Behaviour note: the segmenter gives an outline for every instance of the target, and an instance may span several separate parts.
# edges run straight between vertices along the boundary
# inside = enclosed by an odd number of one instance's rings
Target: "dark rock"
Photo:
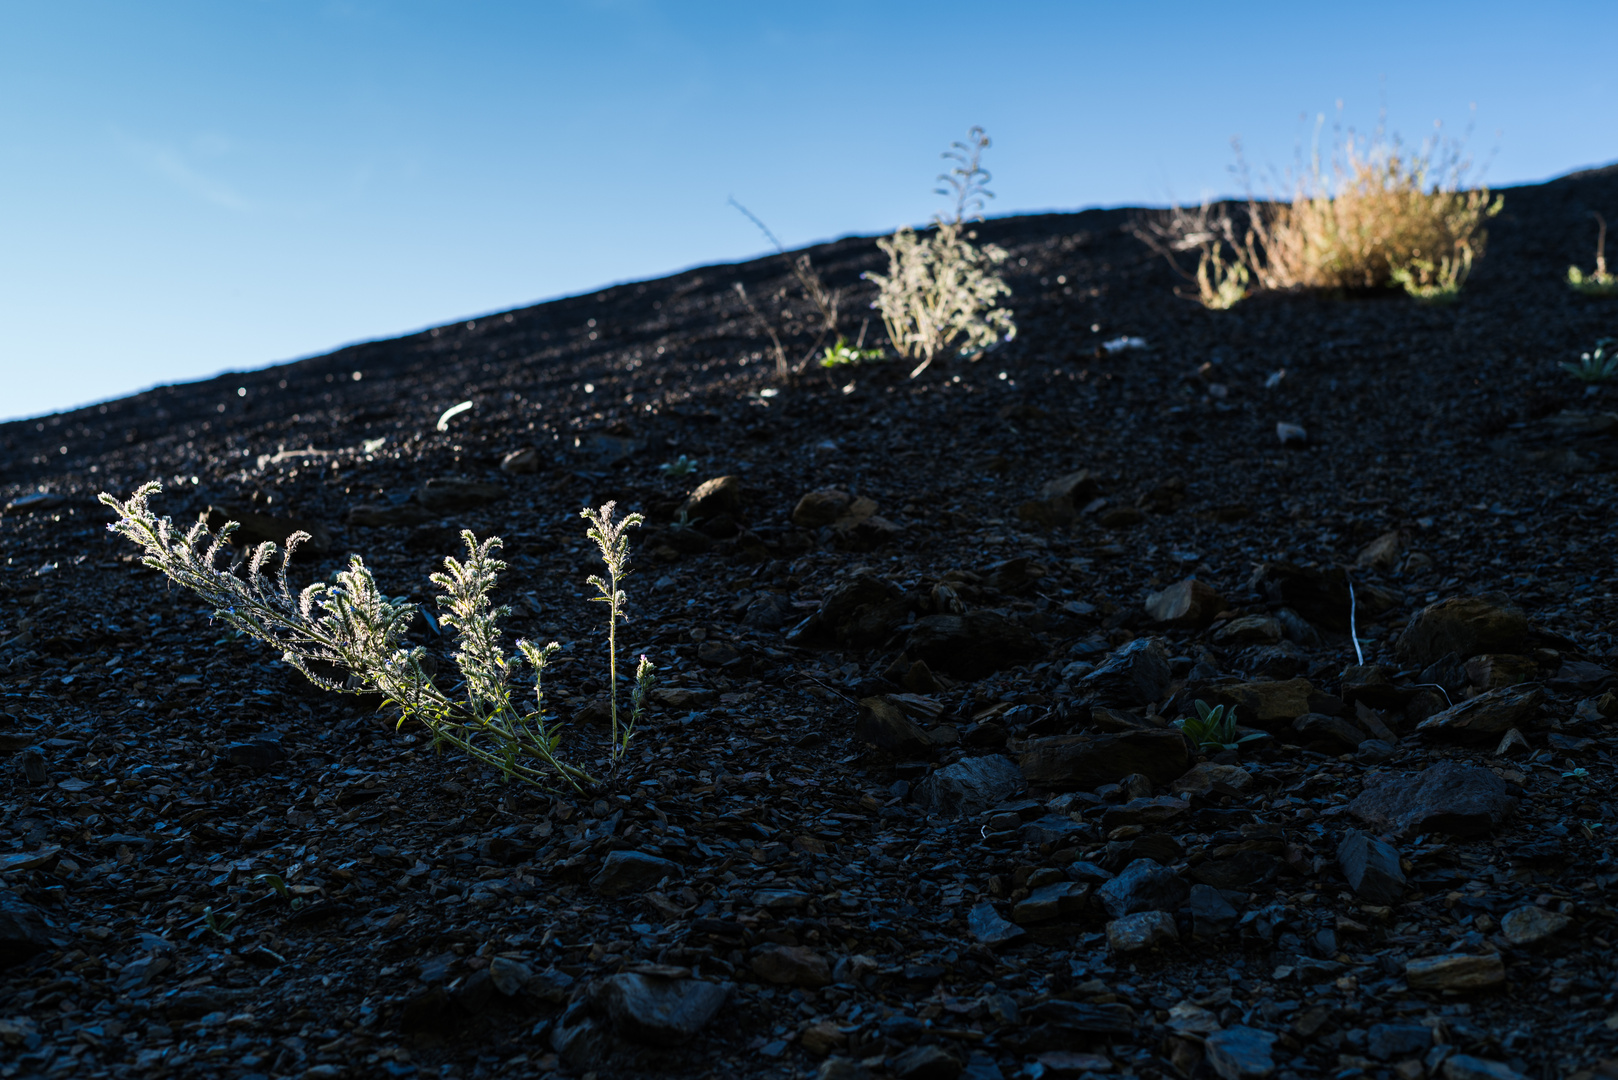
[[[1572,920],[1569,916],[1530,905],[1514,909],[1501,918],[1501,932],[1511,944],[1520,947],[1536,945],[1560,933],[1570,925]]]
[[[1432,1029],[1418,1024],[1383,1024],[1373,1024],[1367,1033],[1366,1049],[1370,1056],[1380,1061],[1401,1060],[1424,1055],[1432,1044]]]
[[[1232,852],[1208,859],[1192,867],[1189,872],[1193,880],[1220,890],[1250,890],[1273,881],[1283,866],[1280,856],[1265,850],[1244,850]]]
[[[1143,859],[1165,866],[1175,864],[1184,857],[1184,851],[1175,838],[1165,833],[1147,833],[1128,840],[1109,842],[1102,857],[1103,863],[1109,868],[1122,869],[1135,862]]]
[[[413,1033],[448,1032],[464,1021],[464,1015],[456,1002],[442,986],[432,986],[405,1001],[400,1014],[400,1025],[402,1030]]]
[[[230,744],[225,749],[225,757],[230,764],[262,772],[270,770],[287,760],[287,755],[278,743],[270,740],[253,740],[247,742]]]
[[[1402,870],[1398,851],[1390,845],[1352,829],[1337,848],[1338,862],[1351,888],[1363,899],[1373,904],[1390,905],[1398,903],[1404,893],[1406,881]]]
[[[1311,624],[1336,633],[1347,633],[1350,628],[1350,599],[1348,577],[1340,567],[1324,570],[1302,567],[1286,562],[1272,562],[1261,566],[1250,583],[1251,587],[1261,591],[1269,601],[1295,611]],[[1397,600],[1392,594],[1372,586],[1356,583],[1354,589],[1360,621],[1392,608]]]
[[[1414,833],[1439,832],[1461,837],[1487,836],[1516,810],[1517,801],[1504,781],[1487,768],[1445,761],[1412,775],[1388,777],[1374,787],[1368,788],[1349,804],[1349,813],[1382,832]]]
[[[1252,774],[1239,766],[1203,762],[1194,766],[1171,784],[1170,789],[1174,794],[1184,796],[1217,794],[1240,794],[1248,790],[1254,779]]]
[[[686,978],[664,978],[632,973],[621,973],[604,978],[593,988],[592,998],[618,1031],[634,1040],[654,1046],[671,1047],[686,1042],[710,1023],[728,998],[730,986]]]
[[[1044,654],[1043,648],[1029,631],[1017,623],[990,610],[973,610],[961,615],[947,614],[931,615],[917,621],[910,632],[904,649],[907,659],[923,661],[933,670],[955,678],[976,679],[1006,667],[1035,662]]]
[[[1518,685],[1531,681],[1538,675],[1539,666],[1536,660],[1522,656],[1492,653],[1475,656],[1466,661],[1463,668],[1469,684],[1484,691]]]
[[[1025,502],[1018,507],[1018,515],[1021,519],[1050,527],[1070,525],[1076,518],[1080,510],[1099,493],[1099,485],[1087,470],[1080,470],[1048,482],[1042,486],[1038,499]]]
[[[792,641],[833,640],[840,644],[857,648],[867,648],[882,644],[905,619],[911,610],[902,589],[890,582],[865,574],[859,574],[840,582],[824,598],[819,608],[787,637]]]
[[[963,1070],[960,1061],[936,1044],[923,1044],[910,1047],[891,1061],[891,1072],[902,1080],[957,1080]]]
[[[49,773],[45,756],[38,747],[28,747],[22,753],[19,759],[26,782],[33,786],[42,786],[48,781]]]
[[[981,901],[972,908],[968,916],[968,927],[973,936],[983,945],[992,947],[1018,940],[1026,935],[1026,931],[1003,918],[990,901]]]
[[[916,803],[932,813],[945,817],[973,816],[1001,803],[1023,790],[1025,783],[1021,770],[1009,759],[999,754],[968,758],[935,771],[916,786],[913,798]]]
[[[1103,784],[1116,782],[1131,774],[1145,774],[1154,784],[1166,785],[1185,772],[1190,762],[1186,740],[1176,729],[1152,730],[1106,735],[1068,735],[1029,740],[1018,762],[1024,776],[1032,785],[1057,791],[1090,790]]]
[[[1492,1061],[1464,1054],[1457,1054],[1443,1059],[1442,1070],[1443,1080],[1529,1080],[1526,1076],[1504,1063]]]
[[[1344,718],[1315,713],[1307,713],[1293,720],[1292,729],[1305,748],[1332,755],[1354,752],[1368,737],[1365,731],[1352,722]]]
[[[1080,697],[1102,705],[1125,707],[1158,702],[1166,696],[1172,679],[1167,648],[1161,639],[1149,637],[1132,640],[1111,654],[1102,664],[1080,679],[1075,688]]]
[[[1081,913],[1091,888],[1088,884],[1069,880],[1062,880],[1034,888],[1029,896],[1015,905],[1012,912],[1012,920],[1019,925],[1028,925],[1063,918],[1072,918]]]
[[[1416,731],[1428,736],[1475,737],[1492,741],[1511,728],[1529,727],[1537,718],[1545,700],[1545,693],[1537,687],[1512,686],[1489,691],[1455,705],[1425,719],[1417,726]]]
[[[1170,796],[1157,796],[1134,799],[1120,806],[1110,808],[1103,813],[1101,825],[1103,830],[1109,831],[1124,825],[1163,825],[1187,813],[1191,805],[1184,800]]]
[[[854,730],[855,739],[894,754],[917,754],[931,751],[935,746],[928,734],[910,719],[902,708],[886,698],[873,696],[861,700]]]
[[[1173,916],[1166,912],[1151,910],[1129,915],[1109,921],[1105,927],[1109,947],[1115,954],[1129,954],[1179,941],[1177,925]]]
[[[159,1007],[169,1019],[179,1021],[194,1020],[216,1012],[222,1012],[232,1007],[242,997],[241,992],[206,986],[194,988],[183,988],[171,991],[162,997]],[[406,1004],[405,1013],[409,1015],[412,1002]]]
[[[435,477],[427,480],[414,496],[415,501],[425,510],[434,514],[454,512],[471,509],[497,500],[505,496],[505,488],[499,484],[456,477]]]
[[[1352,665],[1343,671],[1340,678],[1340,695],[1349,706],[1361,702],[1374,709],[1394,709],[1402,707],[1406,695],[1391,682],[1391,675],[1387,668],[1379,664]]]
[[[1357,762],[1364,765],[1373,765],[1382,763],[1393,757],[1396,752],[1396,747],[1392,744],[1376,738],[1370,738],[1361,743],[1355,752],[1354,757]]]
[[[1067,815],[1059,814],[1049,814],[1023,824],[1018,828],[1018,836],[1023,843],[1038,846],[1044,844],[1059,845],[1072,839],[1093,835],[1093,829]]]
[[[1230,932],[1236,925],[1238,913],[1218,888],[1200,883],[1190,886],[1188,905],[1192,918],[1192,935],[1197,939],[1205,941],[1216,939]]]
[[[847,1057],[833,1056],[822,1063],[816,1074],[816,1080],[870,1080],[870,1073],[861,1062]]]
[[[1037,1004],[1029,1011],[1029,1019],[1035,1023],[1048,1024],[1065,1032],[1120,1036],[1133,1034],[1137,1020],[1132,1010],[1121,1004],[1090,1004],[1057,998],[1051,998]]]
[[[1262,681],[1218,684],[1208,688],[1205,698],[1210,705],[1223,705],[1237,709],[1237,722],[1277,734],[1289,731],[1296,718],[1317,710],[1312,707],[1317,697],[1314,686],[1306,679],[1295,678],[1282,681]]]
[[[846,512],[852,501],[849,493],[836,489],[824,489],[809,492],[802,496],[792,511],[791,518],[793,523],[803,528],[816,529],[831,525]]]
[[[637,851],[628,850],[609,852],[600,870],[589,882],[591,889],[601,896],[610,898],[647,889],[667,877],[679,877],[681,867],[672,861]]]
[[[0,968],[10,967],[28,960],[52,947],[47,919],[42,912],[8,890],[0,890]]]
[[[1521,609],[1498,597],[1463,597],[1448,599],[1429,605],[1413,616],[1397,643],[1397,651],[1402,660],[1424,668],[1448,654],[1456,654],[1462,661],[1483,653],[1522,653],[1529,631],[1526,616]]]
[[[772,630],[779,629],[787,624],[792,615],[792,611],[789,601],[782,595],[775,593],[764,593],[753,600],[748,606],[742,620],[745,625],[758,629]]]
[[[1249,615],[1231,620],[1214,632],[1213,637],[1215,644],[1231,646],[1274,646],[1281,642],[1284,631],[1279,620],[1269,616]]]
[[[1175,911],[1189,898],[1189,887],[1174,872],[1147,859],[1133,861],[1123,872],[1098,888],[1096,895],[1101,906],[1115,919],[1142,911]]]
[[[1480,955],[1453,953],[1445,955],[1409,960],[1406,964],[1406,982],[1411,990],[1473,992],[1503,986],[1506,977],[1503,959],[1497,952]]]
[[[1204,1045],[1207,1063],[1221,1080],[1258,1080],[1271,1076],[1274,1070],[1272,1047],[1277,1035],[1245,1026],[1233,1026],[1208,1035]]]
[[[826,959],[805,946],[789,946],[774,944],[765,944],[756,949],[750,960],[752,970],[770,983],[814,988],[828,985],[832,982],[830,966]]]
[[[734,514],[740,509],[742,500],[742,484],[740,478],[735,476],[723,476],[708,480],[699,485],[684,501],[678,511],[691,521],[701,521],[725,514]]]
[[[504,455],[500,464],[501,471],[515,475],[531,475],[540,472],[544,463],[544,457],[537,447],[530,445],[512,451]]]
[[[1146,613],[1157,623],[1183,627],[1204,627],[1211,623],[1216,615],[1225,608],[1225,600],[1219,592],[1204,582],[1191,578],[1176,583],[1148,597],[1145,606]]]

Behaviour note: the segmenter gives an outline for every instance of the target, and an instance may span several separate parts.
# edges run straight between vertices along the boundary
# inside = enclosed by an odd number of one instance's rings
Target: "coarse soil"
[[[1401,296],[1266,295],[1216,313],[1174,294],[1184,283],[1131,235],[1128,209],[992,219],[978,233],[1006,248],[1017,339],[979,359],[941,362],[915,380],[893,361],[778,378],[768,340],[732,287],[742,282],[797,360],[814,340],[809,312],[783,258],[713,266],[0,427],[0,896],[12,923],[0,978],[0,1077],[887,1076],[1618,1076],[1615,883],[1613,560],[1618,391],[1579,384],[1556,366],[1618,332],[1618,303],[1575,296],[1562,278],[1593,259],[1592,209],[1618,221],[1618,167],[1507,190],[1484,257],[1456,303],[1426,308]],[[186,523],[213,507],[319,523],[326,543],[293,562],[294,582],[319,581],[360,552],[385,589],[434,609],[428,578],[466,530],[503,537],[509,633],[565,645],[549,683],[569,754],[599,771],[604,743],[605,629],[583,581],[596,567],[578,509],[610,501],[642,513],[623,644],[658,664],[659,691],[617,778],[586,794],[505,784],[358,698],[322,692],[139,562],[95,498],[161,479],[158,510]],[[1199,698],[1249,701],[1306,678],[1307,714],[1236,717],[1268,735],[1213,757],[1243,771],[1195,792],[1151,761],[1076,781],[1040,765],[1054,748],[1133,731],[1160,740]],[[1461,835],[1375,825],[1350,807],[1365,787],[1444,762],[1477,765],[1504,782],[1516,811]],[[1154,946],[1130,952],[1095,886],[1145,856],[1187,884],[1214,881],[1230,915],[1169,903]],[[688,1041],[656,1047],[604,1001],[603,980],[635,974],[655,988],[721,984],[727,1004]],[[1469,596],[1529,623],[1486,655],[1413,663],[1399,635],[1427,605]],[[1416,726],[1449,702],[1510,684],[1538,689],[1511,738],[1447,738]],[[842,301],[841,331],[859,334],[882,258],[869,237],[807,249]],[[1149,700],[1112,701],[1085,675],[1121,645],[1159,638],[1170,675]],[[1337,848],[1357,828],[1395,847],[1406,882],[1397,897],[1370,900],[1346,879]],[[981,805],[950,804],[932,773],[996,755],[1030,778]],[[1414,976],[1424,959],[1498,957],[1505,977],[1446,989]],[[601,873],[613,851],[669,860],[659,877],[614,888]],[[1217,594],[1178,622],[1148,601],[1189,577]],[[701,481],[738,477],[739,504],[686,504]],[[451,672],[453,643],[422,617],[410,633]],[[1380,695],[1355,688],[1356,640],[1387,682]],[[1524,907],[1555,932],[1530,941],[1501,921]],[[793,513],[806,493],[829,490],[830,521]],[[1220,1048],[1269,1046],[1245,1073]],[[1356,586],[1353,636],[1336,599]],[[860,595],[863,622],[826,600]],[[532,472],[500,468],[525,446]]]

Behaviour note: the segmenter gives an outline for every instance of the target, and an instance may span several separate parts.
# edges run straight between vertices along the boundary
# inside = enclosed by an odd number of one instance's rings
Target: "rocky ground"
[[[1263,297],[1215,314],[1173,295],[1178,279],[1129,235],[1127,211],[999,219],[981,231],[1008,249],[1020,337],[997,352],[908,379],[890,363],[777,380],[766,339],[731,287],[739,281],[799,353],[814,337],[783,260],[713,267],[0,428],[0,750],[0,886],[0,1077],[108,1077],[1117,1077],[1562,1078],[1618,1075],[1618,975],[1615,971],[1613,521],[1618,418],[1613,389],[1586,390],[1555,367],[1618,329],[1618,304],[1574,297],[1560,281],[1569,262],[1591,263],[1590,208],[1618,216],[1618,170],[1508,191],[1488,251],[1459,303],[1427,309],[1399,297]],[[577,510],[611,499],[642,512],[625,645],[661,666],[654,706],[617,781],[583,796],[502,784],[355,698],[322,693],[137,562],[93,497],[159,478],[163,513],[245,520],[250,539],[314,533],[292,576],[316,581],[361,551],[388,590],[433,606],[427,578],[464,528],[504,537],[509,631],[566,646],[550,682],[574,757],[597,768],[603,747],[604,630],[582,581],[594,568]],[[875,245],[856,238],[812,249],[854,336],[867,313]],[[1240,745],[1197,747],[1175,726],[1202,704],[1235,707]],[[424,616],[411,631],[451,671],[450,644]]]

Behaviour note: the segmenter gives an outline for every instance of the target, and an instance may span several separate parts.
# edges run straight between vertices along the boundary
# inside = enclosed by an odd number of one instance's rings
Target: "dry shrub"
[[[1291,201],[1260,201],[1252,197],[1235,215],[1226,207],[1179,209],[1137,225],[1135,234],[1167,258],[1182,276],[1197,284],[1199,300],[1209,308],[1227,308],[1247,295],[1249,284],[1268,290],[1366,290],[1400,285],[1421,301],[1452,299],[1486,245],[1486,222],[1500,211],[1503,200],[1484,187],[1470,188],[1465,183],[1470,167],[1457,143],[1433,138],[1412,151],[1380,130],[1369,140],[1346,136],[1326,166],[1317,150],[1291,183]],[[1200,254],[1196,273],[1182,269],[1176,255],[1193,250]]]

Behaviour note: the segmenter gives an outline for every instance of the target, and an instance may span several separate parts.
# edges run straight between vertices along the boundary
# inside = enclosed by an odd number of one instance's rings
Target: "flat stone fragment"
[[[1338,862],[1351,888],[1362,898],[1373,904],[1390,905],[1397,903],[1404,893],[1406,885],[1398,851],[1390,845],[1355,830],[1350,832],[1338,846],[1337,853]]]
[[[631,973],[621,973],[604,978],[594,991],[594,999],[620,1031],[634,1040],[658,1046],[675,1046],[688,1040],[699,1032],[712,1020],[729,996],[730,986],[692,979],[667,979]]]
[[[1349,812],[1365,823],[1383,832],[1406,833],[1440,832],[1459,837],[1487,836],[1514,812],[1518,802],[1504,781],[1487,768],[1444,761],[1415,774],[1389,777],[1375,787],[1368,788],[1349,804]]]
[[[1425,1054],[1432,1044],[1432,1029],[1418,1024],[1376,1024],[1371,1026],[1367,1034],[1367,1052],[1374,1058],[1381,1061],[1403,1060]]]
[[[1239,766],[1203,762],[1196,765],[1170,785],[1170,792],[1182,796],[1211,793],[1217,787],[1225,788],[1238,793],[1245,792],[1253,782],[1253,774]]]
[[[680,509],[691,521],[700,521],[725,513],[732,513],[740,508],[742,496],[742,482],[738,476],[722,476],[702,482],[686,499]]]
[[[1020,926],[1077,915],[1082,909],[1091,888],[1088,884],[1072,881],[1059,881],[1033,890],[1028,897],[1015,905],[1012,912],[1012,920]]]
[[[1034,1023],[1048,1024],[1066,1031],[1108,1035],[1121,1035],[1130,1033],[1135,1030],[1136,1018],[1129,1006],[1118,1003],[1092,1004],[1053,998],[1039,1003],[1030,1010],[1030,1018]]]
[[[1295,678],[1279,681],[1260,681],[1222,685],[1212,688],[1209,694],[1210,703],[1236,707],[1237,723],[1257,727],[1273,733],[1288,729],[1297,718],[1311,712],[1311,698],[1317,693],[1314,686],[1308,679]]]
[[[1204,941],[1214,939],[1234,929],[1238,919],[1238,912],[1225,898],[1217,887],[1200,883],[1191,885],[1188,904],[1192,915],[1192,934],[1195,939]]]
[[[1445,1059],[1442,1068],[1443,1080],[1529,1080],[1525,1076],[1504,1063],[1491,1061],[1464,1054],[1458,1054]]]
[[[989,755],[984,757],[968,758],[935,771],[917,785],[914,795],[916,803],[932,813],[946,817],[956,817],[976,815],[1003,802],[1022,791],[1026,785],[1021,770],[1008,758],[1001,755]]]
[[[1148,859],[1141,858],[1132,862],[1120,874],[1097,889],[1097,900],[1114,919],[1145,911],[1173,912],[1186,902],[1190,893],[1189,886],[1172,871]]]
[[[600,870],[589,882],[591,888],[599,895],[610,898],[651,887],[666,877],[679,877],[680,866],[671,861],[637,851],[615,851],[608,854]]]
[[[905,644],[905,656],[910,660],[922,660],[932,670],[955,678],[978,679],[1003,668],[1033,662],[1044,655],[1044,648],[1029,630],[1014,621],[989,609],[975,609],[962,614],[935,614],[919,619],[911,628]]]
[[[1163,911],[1144,911],[1110,921],[1105,925],[1109,947],[1114,953],[1124,954],[1136,952],[1178,941],[1179,937],[1176,924],[1172,915]]]
[[[1525,612],[1513,605],[1483,597],[1459,597],[1430,604],[1414,615],[1396,644],[1400,657],[1416,666],[1425,667],[1452,653],[1463,661],[1482,653],[1519,653],[1529,630]]]
[[[1026,936],[1026,931],[1003,918],[989,901],[982,901],[973,907],[968,916],[968,927],[973,936],[982,944],[991,947],[1008,943]]]
[[[1030,785],[1057,791],[1089,790],[1106,783],[1113,783],[1135,773],[1145,775],[1155,785],[1166,785],[1185,772],[1190,763],[1185,738],[1177,730],[1156,730],[1097,735],[1062,735],[1028,740],[1017,762]]]
[[[815,988],[826,986],[832,982],[830,967],[826,959],[805,946],[787,946],[771,944],[760,947],[753,955],[750,964],[753,971],[767,981],[778,984]]]
[[[1492,953],[1483,955],[1455,954],[1409,960],[1406,966],[1406,981],[1411,990],[1453,991],[1480,991],[1503,985],[1505,981],[1505,970],[1503,961],[1499,954]]]
[[[1207,1062],[1221,1080],[1261,1080],[1272,1075],[1274,1071],[1272,1047],[1277,1035],[1249,1027],[1235,1026],[1208,1035],[1204,1046]]]
[[[1114,651],[1103,663],[1079,680],[1076,689],[1081,696],[1098,703],[1126,707],[1157,702],[1166,696],[1172,677],[1167,649],[1162,640],[1155,638],[1136,638]]]
[[[1196,579],[1185,579],[1149,596],[1145,604],[1146,613],[1156,622],[1175,626],[1200,627],[1208,625],[1225,605],[1224,598],[1212,586]]]
[[[1572,921],[1569,916],[1529,905],[1515,909],[1501,918],[1501,931],[1511,944],[1521,946],[1536,944],[1559,933],[1568,927]]]
[[[1475,736],[1491,740],[1514,728],[1529,727],[1538,716],[1545,700],[1544,691],[1532,686],[1509,686],[1489,691],[1457,704],[1423,720],[1416,728],[1416,732],[1430,736]]]
[[[0,890],[0,968],[6,968],[28,960],[52,947],[44,914],[8,890]]]
[[[891,1067],[894,1074],[902,1080],[956,1080],[962,1069],[960,1061],[937,1045],[925,1044],[911,1047],[893,1059]]]

